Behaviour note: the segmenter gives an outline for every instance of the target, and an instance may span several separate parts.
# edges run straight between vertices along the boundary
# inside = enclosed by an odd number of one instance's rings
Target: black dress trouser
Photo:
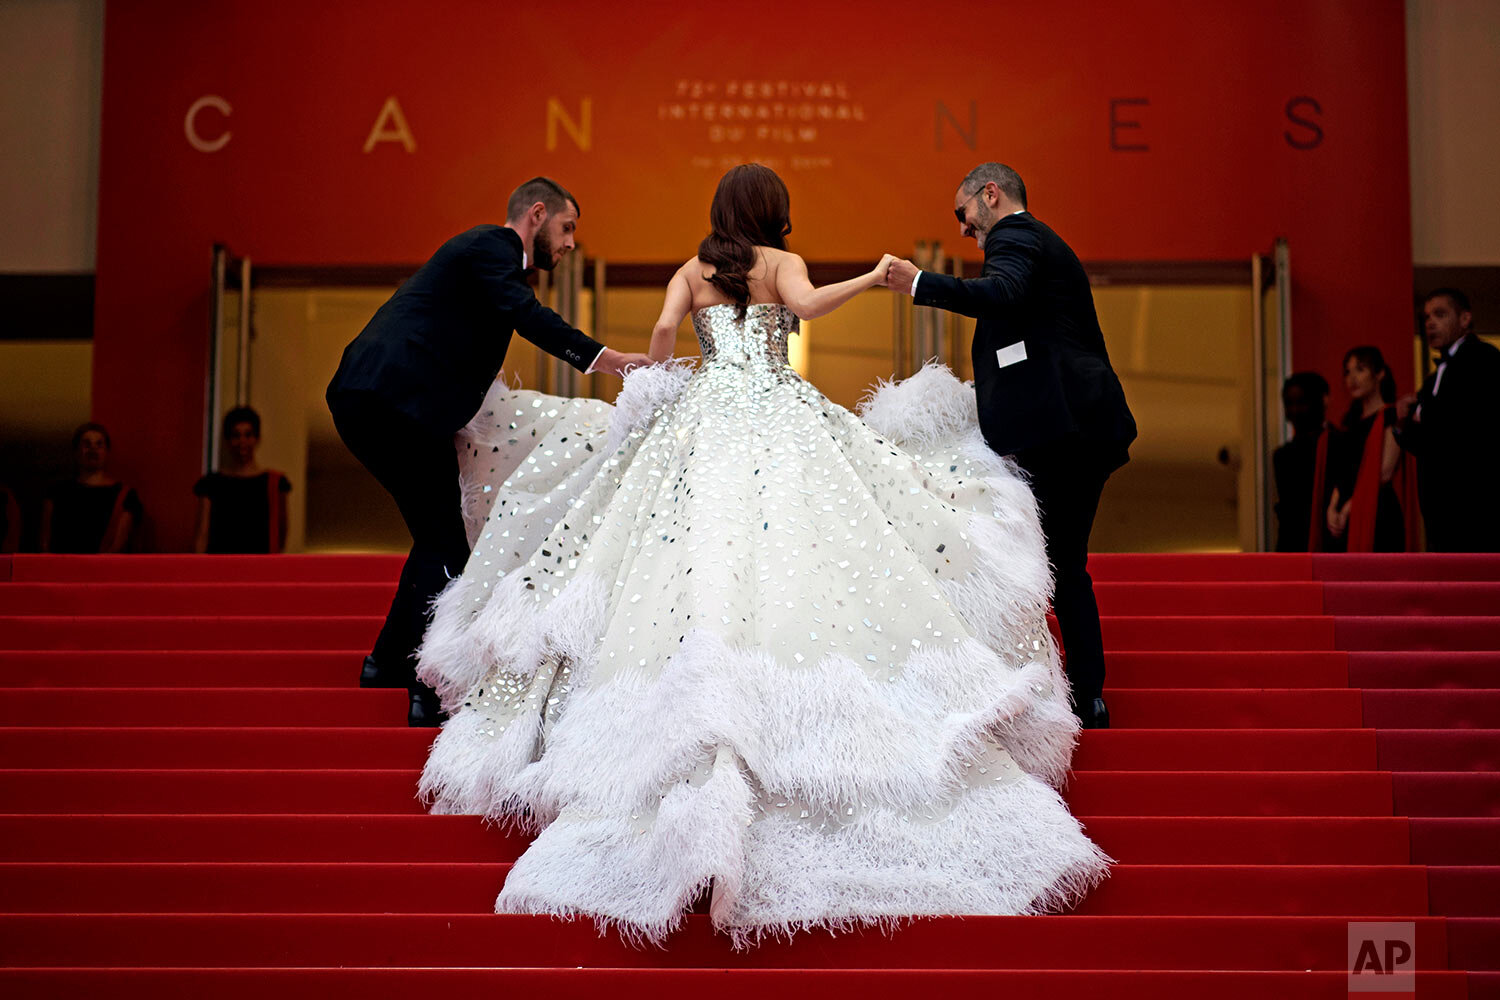
[[[1105,666],[1098,607],[1087,566],[1089,537],[1105,483],[1119,461],[1087,444],[1061,444],[1036,449],[1014,456],[1028,479],[1037,502],[1048,555],[1055,577],[1053,608],[1061,633],[1065,668],[1072,688],[1075,710],[1081,705],[1086,711],[1103,691]]]
[[[453,437],[429,430],[370,394],[352,393],[329,397],[329,404],[337,430],[348,448],[395,500],[413,541],[385,622],[371,654],[385,681],[393,686],[416,686],[414,654],[425,633],[432,601],[447,583],[462,572],[470,553],[462,513],[458,461]]]

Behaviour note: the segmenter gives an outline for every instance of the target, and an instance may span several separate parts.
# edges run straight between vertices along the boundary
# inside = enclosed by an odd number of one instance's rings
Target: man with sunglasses
[[[972,351],[980,427],[991,449],[1013,458],[1027,474],[1037,501],[1049,557],[1056,577],[1053,607],[1060,626],[1074,709],[1085,728],[1108,728],[1109,716],[1102,694],[1105,669],[1097,605],[1087,567],[1088,540],[1104,484],[1113,471],[1125,464],[1137,429],[1105,347],[1087,276],[1076,255],[1056,233],[1027,212],[1026,187],[1014,169],[993,161],[972,169],[955,194],[954,209],[963,237],[974,239],[985,254],[981,276],[967,280],[918,269],[906,259],[892,262],[886,278],[889,288],[913,295],[917,304],[950,310],[977,319]]]

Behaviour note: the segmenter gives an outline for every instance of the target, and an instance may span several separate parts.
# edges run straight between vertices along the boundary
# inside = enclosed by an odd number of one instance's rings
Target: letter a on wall
[[[363,148],[363,153],[370,153],[377,144],[387,142],[399,142],[409,154],[415,152],[416,144],[396,97],[392,96],[385,101],[367,138]]]

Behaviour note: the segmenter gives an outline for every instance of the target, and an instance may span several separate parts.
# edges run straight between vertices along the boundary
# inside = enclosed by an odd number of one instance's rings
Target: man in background
[[[1425,524],[1429,552],[1500,552],[1500,518],[1497,514],[1497,493],[1500,489],[1500,351],[1474,334],[1472,312],[1467,294],[1455,288],[1440,288],[1427,295],[1422,308],[1424,337],[1429,348],[1438,352],[1436,368],[1416,395],[1398,400],[1399,442],[1417,458],[1419,500]]]

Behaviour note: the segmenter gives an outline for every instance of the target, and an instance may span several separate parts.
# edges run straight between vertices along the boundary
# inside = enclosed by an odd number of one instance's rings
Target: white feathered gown
[[[1051,585],[1033,497],[1013,468],[982,444],[972,391],[936,365],[873,394],[859,418],[829,401],[785,363],[797,320],[785,306],[712,306],[693,315],[704,358],[696,370],[667,365],[630,374],[615,410],[600,402],[498,392],[461,439],[472,509],[486,510],[467,569],[438,599],[418,668],[453,714],[431,751],[420,785],[434,812],[478,814],[538,831],[499,892],[496,911],[589,916],[631,935],[660,942],[706,886],[713,923],[742,945],[764,934],[934,914],[1028,914],[1069,906],[1106,874],[1108,859],[1088,840],[1054,789],[1066,775],[1078,728],[1044,617]]]

